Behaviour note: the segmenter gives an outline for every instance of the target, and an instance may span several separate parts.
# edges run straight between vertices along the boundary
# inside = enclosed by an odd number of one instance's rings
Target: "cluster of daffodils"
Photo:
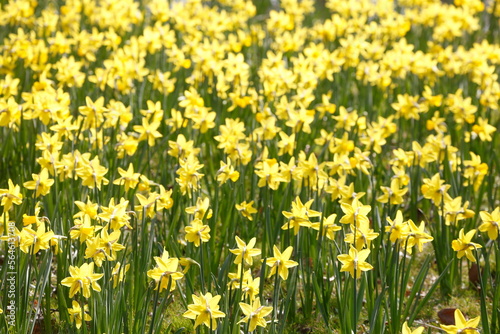
[[[326,331],[359,332],[359,316],[380,332],[421,334],[425,328],[410,329],[415,319],[408,310],[421,310],[416,290],[403,295],[412,278],[423,281],[409,266],[426,255],[438,273],[443,295],[452,294],[462,287],[462,268],[481,266],[481,316],[468,320],[457,309],[454,325],[440,325],[445,333],[500,331],[500,276],[492,274],[500,259],[499,145],[500,109],[500,1],[376,0],[294,0],[272,1],[244,0],[77,0],[59,1],[9,0],[0,5],[0,255],[16,264],[0,268],[0,290],[7,291],[7,273],[17,272],[18,313],[30,319],[16,319],[17,332],[30,332],[42,322],[56,331],[94,333],[175,331],[182,327],[221,332],[297,331],[293,324],[300,308],[307,319],[323,319]],[[0,293],[0,323],[7,319],[3,312],[14,298]],[[392,280],[388,267],[408,270]],[[367,314],[361,312],[357,300],[367,300]]]

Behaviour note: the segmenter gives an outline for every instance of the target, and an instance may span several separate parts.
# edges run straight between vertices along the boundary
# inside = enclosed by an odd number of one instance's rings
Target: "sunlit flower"
[[[322,216],[320,212],[310,209],[311,206],[314,200],[312,199],[304,204],[301,201],[299,197],[296,197],[295,201],[292,202],[292,212],[283,211],[282,214],[289,220],[282,227],[283,230],[293,229],[295,235],[297,235],[301,226],[306,227],[311,227],[311,223],[310,218],[318,217]]]
[[[72,308],[68,308],[68,312],[70,316],[71,321],[76,323],[77,330],[78,329],[80,329],[82,325],[83,321],[82,320],[82,314],[84,314],[84,316],[83,320],[87,321],[91,321],[92,319],[90,315],[88,313],[88,305],[84,305],[84,311],[82,312],[81,306],[77,301],[73,300],[72,303]]]
[[[288,269],[294,267],[298,265],[298,263],[290,259],[293,251],[292,245],[287,248],[281,253],[277,247],[273,245],[273,255],[275,256],[266,259],[266,265],[271,266],[271,271],[268,277],[275,275],[277,272],[284,281],[288,278],[288,273],[289,273]]]
[[[204,225],[200,219],[195,218],[190,224],[191,225],[185,227],[186,236],[185,237],[188,242],[193,242],[196,247],[200,246],[201,242],[208,242],[210,238],[210,228],[208,225]]]
[[[459,233],[459,238],[452,241],[452,246],[453,250],[458,251],[457,256],[460,260],[464,255],[472,262],[476,262],[476,258],[474,256],[473,252],[477,249],[482,248],[482,246],[478,244],[471,241],[477,231],[475,229],[471,230],[464,235],[464,229],[462,228]]]
[[[456,309],[454,313],[455,325],[440,325],[441,329],[445,331],[448,334],[474,334],[479,333],[479,329],[477,327],[480,321],[480,316],[469,320],[466,320],[464,316],[460,310]]]
[[[251,332],[255,330],[257,326],[266,327],[266,320],[263,318],[271,313],[273,308],[269,306],[261,306],[260,300],[257,297],[252,304],[240,303],[239,304],[242,311],[245,316],[239,323],[249,323],[249,328],[247,329]]]
[[[402,334],[422,334],[425,329],[423,326],[421,326],[416,329],[412,331],[412,330],[408,325],[406,321],[403,325],[402,330]]]
[[[70,287],[69,297],[71,298],[82,289],[84,298],[90,298],[90,288],[98,292],[102,290],[97,281],[105,275],[103,274],[98,274],[94,273],[94,263],[85,263],[80,267],[74,266],[70,266],[69,270],[71,277],[64,278],[60,283],[65,286]]]
[[[252,257],[256,256],[261,254],[261,250],[257,248],[253,248],[257,242],[255,237],[250,240],[248,244],[247,244],[237,236],[235,238],[237,243],[238,249],[230,249],[230,252],[236,255],[234,262],[236,264],[242,263],[242,260],[249,265],[253,265],[253,261]]]
[[[488,237],[492,240],[496,240],[498,237],[500,227],[500,207],[496,207],[490,214],[486,211],[481,211],[480,216],[483,223],[479,227],[480,232],[488,232]]]
[[[214,296],[210,293],[206,293],[208,294],[197,296],[192,294],[193,304],[188,305],[188,310],[182,315],[187,318],[195,320],[194,328],[196,328],[201,324],[205,324],[209,328],[213,330],[217,330],[217,318],[222,318],[226,316],[225,313],[221,312],[218,304],[221,298],[222,297],[218,295]]]
[[[348,254],[342,254],[337,257],[340,262],[342,263],[341,272],[348,271],[352,277],[357,279],[361,278],[361,272],[366,271],[373,269],[373,266],[365,261],[370,253],[370,249],[364,249],[359,251],[351,245],[350,249]]]
[[[169,257],[169,254],[165,249],[161,257],[155,257],[156,267],[153,269],[147,272],[148,277],[152,278],[156,281],[157,285],[155,289],[159,289],[159,293],[160,292],[170,286],[170,291],[174,290],[176,286],[176,281],[182,278],[185,275],[182,273],[177,271],[179,263],[179,259]]]
[[[253,214],[259,212],[253,207],[254,201],[250,201],[248,204],[245,200],[244,202],[235,205],[236,209],[241,213],[241,215],[251,221],[253,221],[252,213]]]
[[[24,187],[31,190],[35,190],[35,197],[41,196],[45,196],[49,192],[51,187],[54,183],[54,180],[49,178],[48,170],[44,168],[39,174],[32,174],[33,181],[29,181],[24,183]]]

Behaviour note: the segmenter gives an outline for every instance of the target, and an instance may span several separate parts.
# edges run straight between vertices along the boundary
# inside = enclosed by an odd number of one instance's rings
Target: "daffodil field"
[[[1,0],[0,11],[0,334],[7,333],[229,333],[372,333],[377,334],[468,333],[500,334],[500,125],[500,0],[169,0],[69,0],[65,1]]]

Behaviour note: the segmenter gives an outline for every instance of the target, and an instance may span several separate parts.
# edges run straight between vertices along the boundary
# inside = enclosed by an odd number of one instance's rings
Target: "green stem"
[[[356,333],[357,324],[358,320],[357,315],[357,286],[356,282],[357,278],[357,264],[354,270],[353,290],[353,323],[354,331],[352,332]]]
[[[277,310],[279,295],[279,288],[280,290],[279,281],[279,275],[278,268],[276,268],[275,279],[275,283],[273,297],[273,302],[272,319],[272,323],[270,332],[273,333],[275,332],[276,319],[277,315],[276,310]]]
[[[202,292],[204,295],[206,292],[205,286],[204,269],[205,269],[204,262],[204,254],[203,247],[204,249],[203,242],[201,242],[200,249],[200,278],[201,282]]]
[[[477,248],[475,248],[478,264],[478,273],[480,285],[480,292],[481,306],[480,304],[481,312],[481,317],[482,325],[484,333],[490,333],[489,326],[488,312],[487,310],[486,291],[487,285],[485,279],[483,282],[483,276],[481,272],[481,268],[479,264],[480,254]]]
[[[153,332],[155,321],[156,314],[159,297],[160,286],[161,284],[161,279],[163,279],[163,275],[160,280],[159,284],[156,291],[153,308],[152,318],[149,331],[149,334],[152,334]]]

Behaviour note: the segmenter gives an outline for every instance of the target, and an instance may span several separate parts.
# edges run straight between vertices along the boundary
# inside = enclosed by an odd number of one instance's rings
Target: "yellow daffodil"
[[[367,215],[371,210],[371,205],[363,205],[358,199],[354,199],[351,205],[345,203],[341,203],[341,208],[345,215],[340,219],[340,223],[345,224],[352,224],[356,226],[359,226],[363,224],[368,225],[369,221]]]
[[[122,185],[125,187],[125,191],[128,191],[130,189],[135,189],[135,188],[139,182],[140,173],[134,173],[134,168],[132,163],[130,163],[128,168],[126,171],[118,166],[118,173],[119,173],[121,177],[113,181],[113,184],[118,185]]]
[[[213,297],[211,293],[207,293],[199,297],[192,294],[193,304],[188,305],[188,310],[182,315],[187,318],[195,320],[194,328],[196,328],[201,324],[205,324],[209,328],[213,330],[217,330],[217,319],[225,317],[225,313],[221,312],[218,304],[221,298],[222,297],[218,295],[214,296]]]
[[[156,140],[164,136],[157,130],[161,124],[157,121],[152,121],[151,124],[145,116],[142,120],[142,125],[134,125],[133,130],[139,134],[138,141],[147,140],[148,145],[151,147],[155,146]]]
[[[201,242],[208,242],[210,238],[210,228],[208,225],[204,225],[200,219],[195,218],[190,224],[191,225],[185,227],[186,236],[185,237],[188,242],[193,242],[196,247],[200,246]]]
[[[402,204],[404,200],[403,197],[407,192],[409,188],[401,188],[400,183],[398,179],[392,179],[390,187],[381,187],[382,192],[383,190],[383,194],[376,199],[381,203],[388,203],[392,205],[397,205]]]
[[[246,201],[241,202],[243,203],[237,204],[236,203],[235,207],[241,214],[244,217],[251,221],[253,221],[252,213],[253,214],[259,212],[253,207],[254,201],[250,201],[248,204]]]
[[[163,253],[161,257],[155,257],[156,267],[153,269],[147,272],[147,276],[155,280],[157,284],[155,290],[159,289],[159,293],[170,285],[170,291],[174,290],[176,286],[176,281],[183,278],[184,274],[177,271],[179,262],[179,259],[169,257],[169,253],[164,249]]]
[[[500,221],[500,207],[496,207],[490,214],[486,211],[481,211],[480,216],[483,223],[479,227],[480,232],[487,232],[488,236],[491,240],[495,240],[498,238]]]
[[[29,181],[24,183],[24,187],[31,190],[35,190],[35,197],[44,196],[48,194],[52,185],[54,184],[54,180],[49,178],[48,170],[45,168],[38,174],[32,174],[33,181]]]
[[[237,236],[235,238],[237,243],[238,249],[230,249],[230,252],[236,255],[234,262],[235,264],[239,264],[243,261],[249,265],[253,265],[253,261],[252,257],[256,256],[261,254],[261,250],[257,248],[253,248],[257,242],[255,237],[250,240],[248,244],[247,244]]]
[[[72,308],[68,308],[68,312],[70,316],[71,321],[76,323],[77,330],[78,329],[80,329],[82,325],[83,321],[82,320],[82,314],[84,314],[84,316],[83,320],[86,321],[91,321],[92,319],[90,315],[88,313],[88,305],[84,305],[84,311],[82,312],[81,306],[77,301],[73,300],[72,303]]]
[[[303,204],[298,196],[296,198],[292,203],[292,212],[283,211],[282,214],[289,220],[282,227],[283,230],[292,229],[294,230],[294,234],[297,235],[301,226],[306,227],[311,227],[311,223],[309,219],[315,217],[320,217],[321,213],[317,211],[309,209],[313,203],[313,199],[310,200],[304,204]]]
[[[192,154],[193,155],[197,155],[200,151],[200,149],[194,147],[194,140],[187,140],[183,134],[179,134],[176,141],[169,141],[168,144],[170,148],[167,153],[169,155],[179,159],[183,159],[188,156]]]
[[[28,227],[26,227],[21,230],[20,239],[21,240],[20,249],[25,253],[29,253],[36,254],[40,249],[44,250],[49,248],[51,239],[55,236],[53,231],[46,231],[45,223],[41,222],[36,231]],[[33,249],[30,247],[33,246]]]
[[[454,313],[455,325],[440,325],[441,329],[445,331],[448,334],[476,334],[480,333],[478,327],[480,320],[480,316],[469,320],[466,320],[464,316],[460,310],[456,309]]]
[[[225,184],[228,180],[232,180],[230,181],[235,182],[239,179],[240,173],[234,169],[234,168],[231,164],[231,160],[229,159],[227,163],[227,164],[222,161],[220,163],[221,167],[220,168],[217,172],[217,180],[219,183],[219,185]]]
[[[86,159],[83,160],[81,165],[76,169],[76,175],[82,179],[82,185],[87,186],[91,189],[96,188],[100,190],[102,185],[107,185],[109,182],[109,180],[103,176],[108,172],[108,168],[100,165],[99,157],[96,156],[95,158],[89,161]]]
[[[469,203],[467,200],[462,206],[462,198],[463,197],[459,196],[454,199],[448,196],[445,196],[444,201],[444,209],[445,223],[446,225],[455,224],[459,221],[465,219],[473,217],[475,215],[474,211],[468,209]]]
[[[335,231],[339,231],[343,228],[342,227],[335,224],[335,222],[337,215],[334,213],[327,217],[323,217],[323,221],[322,226],[320,222],[313,223],[311,224],[311,228],[319,231],[322,228],[322,232],[328,239],[333,240],[335,239]]]
[[[407,222],[403,222],[403,217],[402,213],[399,209],[394,220],[387,216],[387,221],[390,226],[385,226],[385,232],[390,232],[390,241],[394,243],[398,240],[402,240],[406,238],[410,230],[409,226]]]
[[[366,271],[373,269],[373,266],[365,261],[370,254],[370,250],[366,249],[359,251],[351,245],[350,249],[348,254],[342,254],[337,256],[338,260],[342,263],[341,272],[345,272],[346,271],[350,273],[351,277],[358,279],[361,278],[361,272]]]
[[[196,205],[195,206],[187,207],[185,210],[186,213],[193,215],[195,219],[206,220],[211,218],[213,214],[212,208],[211,210],[210,207],[210,199],[207,197],[198,197],[196,201]]]
[[[0,189],[0,196],[1,200],[0,204],[4,207],[4,211],[9,211],[12,206],[12,204],[20,205],[22,202],[23,196],[20,192],[20,186],[18,185],[14,185],[14,184],[10,178],[8,181],[8,189]]]
[[[457,256],[460,260],[464,255],[472,262],[476,262],[476,258],[474,256],[473,251],[479,248],[482,248],[482,246],[478,244],[471,241],[476,232],[475,228],[464,234],[464,229],[462,228],[459,233],[459,238],[452,241],[452,246],[453,250],[458,251]]]
[[[417,245],[418,251],[422,252],[424,244],[431,242],[435,239],[433,237],[425,232],[425,223],[422,221],[418,227],[411,219],[408,222],[409,230],[408,234],[402,236],[403,238],[402,243],[406,246],[406,250],[410,255],[412,252],[412,247]]]
[[[273,308],[269,306],[261,306],[260,300],[258,298],[253,301],[252,305],[244,303],[239,303],[241,309],[245,317],[238,322],[241,323],[248,323],[249,325],[248,330],[251,332],[255,330],[257,326],[266,327],[266,322],[264,318],[271,313]]]
[[[273,276],[274,274],[278,273],[283,280],[287,280],[289,272],[288,269],[294,267],[298,265],[298,263],[290,259],[293,251],[292,245],[287,248],[281,253],[277,247],[273,245],[273,257],[267,258],[266,264],[272,268],[269,277]]]
[[[407,322],[406,321],[403,325],[402,329],[402,333],[400,334],[422,334],[425,329],[423,326],[418,327],[417,329],[413,330],[408,326]]]
[[[110,281],[112,280],[113,282],[113,288],[116,288],[120,282],[122,282],[124,278],[130,267],[130,264],[126,264],[124,267],[120,262],[117,262],[113,269],[112,269]]]
[[[378,237],[379,234],[375,232],[371,229],[366,224],[362,224],[357,227],[350,225],[351,233],[346,234],[344,241],[349,244],[353,244],[358,251],[364,248],[369,248],[371,244],[371,241]]]
[[[259,187],[269,186],[270,189],[275,190],[279,187],[280,182],[284,181],[279,171],[279,165],[276,159],[265,159],[259,166],[261,167],[259,168],[256,167],[255,174],[260,177],[258,184]]]
[[[444,180],[441,179],[439,174],[435,174],[431,179],[425,178],[423,180],[424,184],[421,186],[421,190],[424,197],[432,200],[436,206],[440,205],[443,198],[451,186],[446,184]]]
[[[176,180],[180,187],[184,196],[187,192],[190,197],[192,192],[200,188],[199,182],[204,175],[197,171],[204,167],[204,165],[199,163],[198,159],[194,155],[190,155],[185,159],[179,159],[180,167],[176,172],[179,176]]]
[[[99,204],[91,202],[90,198],[88,198],[86,203],[79,201],[75,201],[75,205],[79,208],[80,211],[73,216],[73,218],[82,218],[86,215],[87,215],[92,219],[96,219],[97,217],[98,205]]]
[[[119,230],[121,227],[126,226],[130,227],[129,223],[130,217],[127,211],[127,209],[129,202],[123,198],[120,199],[120,202],[115,205],[115,199],[111,198],[108,207],[102,206],[100,208],[102,212],[97,215],[98,219],[99,219],[103,222],[110,224],[110,227],[115,230]]]
[[[101,288],[97,282],[101,278],[105,275],[103,274],[98,274],[94,273],[94,263],[85,263],[80,267],[74,266],[70,266],[69,270],[71,277],[64,278],[60,283],[65,286],[70,287],[69,297],[71,298],[82,289],[84,298],[90,298],[90,287],[95,291],[100,292]]]

